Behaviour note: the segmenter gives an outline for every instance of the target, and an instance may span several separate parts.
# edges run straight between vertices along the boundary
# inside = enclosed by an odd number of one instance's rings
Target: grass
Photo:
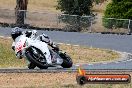
[[[60,45],[60,48],[65,51],[70,55],[73,60],[74,63],[88,63],[92,62],[105,61],[109,61],[114,60],[120,57],[121,56],[117,53],[110,50],[107,50],[95,48],[82,47],[78,46],[80,47],[76,46],[68,45],[63,44],[65,45]],[[19,60],[20,59],[16,59],[14,51],[11,48],[12,40],[10,39],[4,38],[0,38],[0,67],[24,67],[26,66],[26,62],[25,59]]]
[[[25,64],[24,60],[20,60],[16,59],[14,52],[11,48],[12,41],[11,41],[8,39],[4,38],[0,38],[0,67],[21,67],[25,66]]]
[[[79,46],[67,45],[63,44],[65,45],[61,45],[60,48],[65,51],[70,55],[73,60],[74,63],[87,63],[98,62],[102,61],[100,62],[105,61],[111,61],[116,59],[119,58],[119,54],[110,50],[95,48],[85,47]]]

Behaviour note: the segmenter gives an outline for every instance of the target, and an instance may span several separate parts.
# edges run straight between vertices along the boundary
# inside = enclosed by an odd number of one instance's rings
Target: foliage
[[[84,28],[81,27],[82,23],[83,23],[84,26],[85,22],[82,22],[81,18],[83,18],[81,17],[85,15],[89,15],[93,14],[91,13],[92,1],[93,0],[58,0],[57,10],[58,9],[60,9],[64,14],[68,14],[66,15],[61,15],[59,18],[61,21],[67,24],[66,29],[76,31],[80,31]],[[74,15],[76,16],[73,16]]]
[[[113,18],[126,19],[132,19],[132,2],[120,2],[116,3],[111,3],[107,5],[105,13],[105,17],[109,18]]]
[[[119,28],[128,28],[129,20],[127,18],[126,20],[111,18],[113,19],[104,18],[102,19],[103,21],[104,28],[105,27],[109,29],[113,29],[114,27],[114,29]]]
[[[116,25],[117,28],[120,28],[125,27],[126,28],[129,22],[127,19],[132,19],[132,1],[130,0],[112,0],[112,2],[107,5],[106,10],[104,14],[105,14],[104,18],[113,18],[122,19],[126,19],[126,21],[118,21],[118,20],[115,22],[113,21],[112,23],[111,20],[103,20],[104,26],[110,28],[112,28],[113,25]],[[108,24],[111,23],[113,24]],[[115,24],[113,23],[117,23]]]
[[[57,10],[58,9],[59,9],[63,12],[65,13],[63,14],[77,15],[81,16],[84,15],[90,15],[91,14],[91,10],[90,10],[92,6],[92,0],[58,0]]]
[[[82,31],[85,31],[86,29],[86,32],[91,25],[91,19],[92,21],[91,16],[80,16],[76,15],[62,14],[64,15],[60,15],[59,18],[60,21],[66,24],[66,25],[64,29],[67,31],[74,31],[75,32],[84,30]]]
[[[115,19],[109,19],[103,18],[102,21],[103,19],[103,23],[104,27],[111,29],[115,23]]]

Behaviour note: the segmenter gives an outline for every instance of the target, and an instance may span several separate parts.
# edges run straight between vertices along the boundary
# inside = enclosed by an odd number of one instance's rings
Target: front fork
[[[50,50],[50,51],[52,58],[56,58],[57,60],[56,64],[57,63],[59,65],[61,65],[63,63],[63,59],[59,56],[59,52],[55,52],[54,50]]]

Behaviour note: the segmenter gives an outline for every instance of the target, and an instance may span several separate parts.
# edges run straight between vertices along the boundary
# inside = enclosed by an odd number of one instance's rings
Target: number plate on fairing
[[[16,52],[22,51],[23,49],[26,45],[25,46],[26,42],[26,39],[21,39],[16,43],[15,48]]]

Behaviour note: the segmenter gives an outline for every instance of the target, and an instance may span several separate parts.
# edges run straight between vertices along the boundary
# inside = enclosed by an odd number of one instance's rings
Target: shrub
[[[91,13],[92,1],[93,0],[58,0],[58,2],[57,9],[61,10],[64,14],[68,14],[66,15],[62,15],[58,18],[63,22],[67,24],[66,28],[69,24],[69,27],[67,28],[71,27],[71,28],[76,30],[77,31],[81,31],[82,29],[81,25],[84,26],[83,28],[87,26],[85,24],[87,23],[85,19],[86,19],[88,18],[84,18],[81,16],[85,16],[93,14]]]
[[[130,0],[113,0],[112,2],[107,5],[106,10],[104,14],[105,14],[104,18],[109,18],[124,19],[132,19],[132,1]],[[113,21],[106,19],[108,20],[104,19],[103,18],[103,23],[104,27],[108,28],[112,28],[113,25],[116,25],[117,28],[127,28],[128,26],[129,21],[127,20],[115,20],[117,21],[111,20]]]

